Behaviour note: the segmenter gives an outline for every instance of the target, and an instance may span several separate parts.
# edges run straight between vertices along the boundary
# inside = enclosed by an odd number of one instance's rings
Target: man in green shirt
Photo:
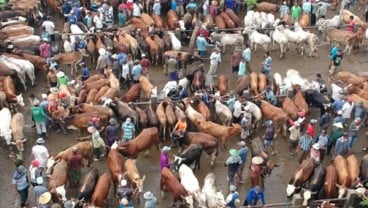
[[[299,20],[301,12],[301,7],[297,4],[299,3],[295,2],[294,5],[291,10],[291,18],[292,24],[293,24]]]
[[[61,87],[59,86],[63,84],[66,85],[67,85],[69,81],[69,79],[65,74],[64,72],[60,71],[59,72],[58,71],[56,75],[57,79],[57,87]]]
[[[6,0],[0,0],[0,10],[2,10],[6,5]]]
[[[246,0],[247,10],[248,11],[255,9],[255,8],[257,4],[257,0]]]
[[[41,137],[45,138],[46,136],[47,129],[46,128],[46,122],[48,117],[45,113],[42,107],[39,106],[39,103],[35,103],[35,105],[31,107],[32,118],[33,118],[36,125],[37,134]]]

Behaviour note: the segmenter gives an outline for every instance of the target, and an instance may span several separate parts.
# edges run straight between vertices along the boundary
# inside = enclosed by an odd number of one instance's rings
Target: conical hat
[[[42,194],[39,198],[39,204],[43,205],[49,203],[51,199],[51,194],[50,192],[46,192]]]

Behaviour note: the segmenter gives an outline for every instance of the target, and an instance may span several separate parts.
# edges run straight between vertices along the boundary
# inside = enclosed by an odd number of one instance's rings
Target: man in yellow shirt
[[[186,142],[187,138],[187,125],[186,118],[184,117],[179,120],[178,121],[175,126],[172,133],[172,137],[173,143],[172,147],[174,148],[183,145],[184,143],[188,143]]]

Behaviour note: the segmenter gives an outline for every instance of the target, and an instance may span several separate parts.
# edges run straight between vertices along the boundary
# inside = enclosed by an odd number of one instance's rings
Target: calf
[[[62,160],[55,165],[53,169],[53,172],[51,176],[49,176],[49,180],[48,185],[49,191],[52,195],[53,201],[55,202],[66,201],[66,195],[65,186],[68,180],[68,165],[66,161]]]
[[[195,162],[195,167],[194,165],[193,171],[195,171],[197,167],[200,169],[200,158],[203,150],[203,146],[200,144],[190,144],[180,155],[176,156],[175,157],[173,166],[174,170],[178,170],[181,164],[185,164],[189,166],[194,162]]]
[[[143,191],[143,183],[145,179],[145,175],[141,178],[138,170],[136,164],[136,160],[128,159],[127,159],[124,164],[124,166],[126,170],[127,175],[129,179],[134,185],[139,192],[140,193],[144,192]]]
[[[187,192],[183,186],[179,181],[174,175],[171,170],[165,167],[161,170],[160,186],[161,194],[162,198],[164,198],[164,187],[166,187],[172,195],[175,203],[175,201],[180,201],[186,197],[187,196]]]
[[[116,189],[118,184],[120,184],[120,181],[124,178],[125,174],[124,172],[125,172],[123,164],[123,160],[119,152],[112,148],[109,152],[107,160],[108,164],[108,168],[111,174],[113,184],[115,193],[116,193]]]
[[[84,176],[83,181],[79,190],[78,196],[78,200],[82,200],[81,199],[88,201],[91,199],[96,184],[98,179],[98,170],[94,168],[94,169],[91,170]]]
[[[300,189],[305,182],[309,179],[312,174],[316,164],[315,163],[313,159],[309,158],[305,159],[296,171],[294,175],[290,180],[286,190],[287,194],[287,197],[291,197],[295,192],[298,188],[300,191]]]
[[[337,189],[336,185],[337,181],[337,171],[333,165],[331,163],[326,169],[326,173],[324,181],[325,181],[323,188],[324,198],[329,199],[338,197],[337,196]]]

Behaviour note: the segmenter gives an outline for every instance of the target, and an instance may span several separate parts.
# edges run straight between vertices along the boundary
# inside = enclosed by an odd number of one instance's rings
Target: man
[[[271,120],[269,120],[265,122],[266,128],[265,132],[263,136],[264,142],[264,146],[266,150],[268,148],[266,147],[271,147],[272,150],[271,155],[273,155],[277,154],[277,152],[274,147],[273,144],[274,137],[275,133],[275,129],[276,129]]]
[[[354,119],[359,118],[363,121],[364,121],[366,112],[366,109],[363,103],[364,102],[359,101],[361,102],[357,102],[355,106],[354,104],[353,111]]]
[[[342,114],[343,122],[346,126],[346,121],[347,123],[349,119],[350,119],[354,105],[353,101],[351,97],[348,97],[346,102],[344,104],[341,110],[342,110]]]
[[[41,26],[46,29],[44,30],[50,34],[50,37],[51,41],[55,41],[55,37],[54,32],[55,26],[53,22],[49,20],[51,19],[49,18],[51,17],[47,16],[44,22],[43,22]]]
[[[83,20],[84,23],[89,30],[93,25],[93,22],[91,13],[92,12],[88,11],[87,10],[86,15]]]
[[[213,46],[212,45],[208,43],[203,34],[202,32],[200,35],[201,36],[198,36],[196,40],[196,44],[198,51],[199,56],[202,58],[204,58],[206,54],[207,47]]]
[[[314,138],[315,138],[316,134],[315,136],[315,129],[314,125],[318,122],[316,119],[311,119],[307,125],[306,127],[306,131],[308,131],[309,135],[313,136],[311,137]]]
[[[107,146],[111,147],[112,146],[114,142],[118,140],[119,132],[119,126],[117,120],[115,118],[110,118],[109,123],[109,124],[106,128],[105,135],[106,133],[106,137],[105,137],[107,141],[106,142]]]
[[[340,65],[343,58],[341,49],[339,49],[336,55],[337,56],[334,56],[331,62],[329,73],[330,77],[330,80],[333,80],[334,77],[337,72],[337,69],[339,65]]]
[[[119,28],[120,27],[124,27],[127,21],[127,16],[125,11],[124,10],[120,10],[119,8],[118,19]]]
[[[48,74],[47,72],[47,77],[46,77],[49,88],[56,87],[57,85],[56,69],[54,67],[50,67]]]
[[[75,145],[72,149],[72,157],[70,157],[68,161],[69,179],[70,185],[72,188],[76,188],[79,187],[80,181],[82,176],[81,171],[81,170],[83,166],[83,159],[81,155],[79,153],[78,155],[78,150],[76,146]]]
[[[142,57],[139,63],[142,67],[143,69],[143,74],[146,75],[148,73],[149,69],[149,68],[151,64],[150,60],[147,58],[145,54],[140,55],[142,56]]]
[[[188,13],[189,11],[191,14],[195,14],[194,13],[197,9],[197,3],[193,0],[189,0],[191,1],[187,4],[186,8]]]
[[[298,148],[298,152],[302,151],[299,159],[299,163],[303,163],[302,162],[307,156],[312,146],[313,142],[314,142],[312,136],[308,134],[310,133],[307,130],[301,138],[300,137]]]
[[[122,63],[121,82],[122,84],[121,85],[122,87],[124,83],[128,89],[130,86],[130,82],[132,74],[131,73],[131,69],[127,60],[126,58]]]
[[[237,207],[236,204],[239,203],[240,199],[239,201],[239,193],[235,190],[238,188],[234,185],[230,185],[229,190],[230,190],[230,194],[226,197],[226,207],[229,208],[235,208]]]
[[[349,143],[349,147],[351,150],[354,143],[355,143],[358,138],[358,132],[362,126],[361,125],[361,119],[359,118],[355,118],[353,122],[352,121],[349,127],[349,136],[350,138]]]
[[[78,20],[76,15],[75,14],[74,10],[71,10],[70,15],[68,17],[68,21],[70,25],[75,24],[77,24]]]
[[[74,41],[72,48],[74,49],[72,50],[76,52],[79,51],[81,49],[86,49],[86,44],[84,40],[81,40],[77,35],[75,38],[75,43]]]
[[[246,162],[248,150],[248,147],[247,147],[245,142],[243,141],[241,141],[237,143],[239,147],[238,152],[239,150],[239,155],[242,161],[238,169],[237,175],[239,179],[238,183],[244,183],[243,177],[243,173]]]
[[[142,11],[143,7],[141,3],[139,1],[135,0],[133,4],[132,11],[133,18],[134,17],[140,18],[141,14],[141,9]]]
[[[314,1],[311,5],[311,16],[310,21],[311,19],[311,24],[313,27],[316,23],[316,15],[318,7],[318,6],[317,2]]]
[[[331,119],[331,115],[329,111],[330,110],[326,110],[322,116],[321,115],[319,126],[320,124],[320,129],[319,131],[323,130],[327,130],[329,126]]]
[[[65,74],[64,72],[60,71],[56,73],[57,81],[57,87],[60,87],[62,85],[68,85],[69,79]]]
[[[313,144],[311,149],[310,151],[310,155],[309,155],[311,159],[313,159],[316,164],[319,164],[321,162],[320,153],[320,148],[319,143],[314,143],[316,144]]]
[[[264,57],[265,59],[262,64],[261,73],[264,73],[266,75],[267,79],[269,79],[271,74],[271,69],[272,59],[269,53],[270,52],[265,52]]]
[[[331,93],[332,103],[337,100],[341,100],[343,91],[343,88],[341,86],[342,82],[338,80],[338,81],[335,82],[331,84]]]
[[[316,0],[317,3],[318,1],[318,8],[316,14],[317,19],[321,18],[325,18],[327,13],[327,8],[331,6],[331,4],[325,2],[319,1],[321,0]]]
[[[233,108],[234,106],[233,117],[233,122],[236,123],[240,123],[242,116],[241,118],[242,110],[242,103],[244,100],[244,98],[240,97],[235,101]]]
[[[160,16],[161,14],[161,5],[159,0],[155,0],[152,8],[152,12],[157,15]]]
[[[320,155],[320,161],[322,162],[326,153],[328,145],[329,145],[329,139],[327,133],[327,131],[326,130],[322,130],[320,134],[317,139],[317,143],[319,144],[320,151],[319,149]]]
[[[40,164],[38,160],[32,160],[31,164],[29,168],[30,175],[29,180],[30,178],[30,182],[32,185],[34,187],[38,185],[37,180],[38,178],[42,178],[43,177],[42,172],[42,168],[39,167]]]
[[[311,2],[310,4],[309,0],[307,0],[303,2],[302,6],[302,10],[304,14],[308,14],[309,15],[311,11]]]
[[[100,133],[96,128],[95,126],[89,126],[87,129],[87,131],[92,135],[84,137],[84,139],[87,138],[92,138],[93,149],[94,157],[95,155],[94,161],[100,161],[100,157],[104,155],[101,152],[102,149],[102,152],[106,152],[105,151],[106,146],[104,140],[101,138]]]
[[[49,44],[47,39],[43,39],[42,38],[41,43],[39,46],[40,56],[46,60],[47,59],[51,57],[51,45]]]
[[[103,17],[99,11],[97,11],[96,14],[93,19],[93,23],[94,23],[96,28],[96,32],[101,32],[103,27]]]
[[[127,180],[123,179],[120,182],[120,186],[118,188],[116,192],[116,197],[119,199],[125,198],[129,201],[131,201],[131,196],[132,198],[133,191],[132,189],[128,187]]]
[[[251,72],[250,66],[251,56],[251,51],[248,43],[245,43],[245,48],[242,54],[242,56],[244,59],[246,64],[247,70],[250,74]]]
[[[157,199],[150,191],[146,191],[148,192],[145,192],[143,196],[146,201],[144,207],[145,208],[156,208],[157,200]]]
[[[82,82],[86,81],[89,77],[90,76],[90,72],[88,68],[85,63],[86,62],[82,62],[78,65],[82,67],[81,74],[81,80]]]
[[[252,186],[256,186],[260,184],[260,180],[261,176],[264,172],[264,168],[262,166],[263,162],[264,164],[264,159],[262,157],[258,156],[254,157],[253,157],[251,161],[251,165],[249,174],[251,178],[251,182]]]
[[[64,21],[68,21],[70,13],[72,9],[71,5],[70,5],[69,1],[64,1],[63,5],[62,6],[62,12],[64,16]]]
[[[334,122],[336,120],[341,120],[336,118],[338,118],[338,117],[342,118],[342,108],[345,103],[344,100],[340,99],[336,100],[332,103],[332,106],[331,106],[334,112],[337,116],[334,118]]]
[[[209,72],[207,73],[211,73],[213,76],[217,76],[216,73],[218,65],[221,64],[221,55],[220,50],[218,47],[214,52],[213,51],[211,55],[210,56],[210,65]]]
[[[285,15],[288,15],[289,13],[289,8],[286,1],[283,1],[283,4],[281,5],[279,10],[280,14],[280,19],[283,19]]]
[[[319,92],[323,94],[323,93],[327,93],[327,89],[326,82],[322,77],[323,76],[319,73],[317,73],[316,78],[317,83],[318,81],[319,87]]]
[[[298,1],[295,1],[294,5],[291,9],[291,21],[293,25],[294,23],[299,21],[300,16],[301,12],[301,9],[297,2]]]
[[[124,143],[131,140],[136,136],[134,136],[135,134],[135,127],[133,123],[131,122],[131,118],[128,117],[124,123],[122,124],[122,128],[123,134],[122,139],[123,143]]]
[[[109,59],[108,54],[106,50],[107,49],[102,48],[101,47],[98,51],[99,56],[98,57],[96,66],[95,70],[101,72],[99,73],[103,73],[103,70],[107,67],[109,63]]]
[[[46,122],[48,117],[44,111],[44,109],[43,108],[39,106],[39,101],[38,103],[34,103],[34,106],[31,107],[31,111],[32,117],[34,121],[36,126],[36,130],[39,137],[46,137],[47,135]]]
[[[132,69],[133,82],[135,83],[139,83],[139,78],[141,75],[143,69],[141,65],[139,64],[139,60],[135,60],[134,63],[134,65]]]
[[[237,74],[239,70],[239,65],[242,58],[241,50],[238,48],[236,48],[232,54],[231,60],[232,72],[233,74]]]
[[[43,183],[44,182],[42,177],[38,177],[37,180],[37,185],[33,187],[33,191],[35,198],[36,203],[35,204],[39,206],[40,205],[39,203],[39,199],[42,194],[48,192],[48,190]]]
[[[178,79],[178,75],[176,67],[177,63],[177,62],[174,56],[170,56],[168,61],[167,62],[167,67],[169,79],[169,81],[177,81]]]
[[[236,149],[230,149],[229,151],[230,155],[225,162],[225,166],[229,167],[228,168],[228,182],[231,184],[235,185],[235,175],[238,171],[238,170],[242,163],[242,159],[241,159],[239,151]]]
[[[182,117],[176,124],[172,132],[173,132],[172,135],[173,143],[172,147],[174,148],[179,146],[180,147],[184,144],[188,143],[185,141],[187,136],[187,125],[186,118],[184,117]]]
[[[341,136],[338,140],[337,138],[335,149],[335,153],[336,157],[338,155],[344,156],[345,154],[350,152],[349,141],[349,134],[346,132],[344,132],[342,138]]]
[[[41,172],[45,171],[47,166],[47,161],[49,157],[49,154],[47,149],[44,145],[45,140],[42,138],[38,138],[36,141],[36,146],[35,144],[32,148],[32,153],[34,157],[35,160],[39,161],[40,165],[39,166],[42,170]]]
[[[244,58],[241,58],[238,68],[238,73],[237,71],[238,78],[242,77],[242,76],[246,75],[247,71],[248,68],[249,70],[249,65],[248,67]]]
[[[299,140],[300,136],[300,126],[299,124],[295,124],[289,128],[290,135],[289,136],[288,144],[289,150],[291,155],[295,155],[296,153],[296,148],[298,145]]]
[[[330,144],[328,146],[327,150],[327,154],[329,154],[332,148],[336,143],[339,137],[340,138],[343,134],[343,128],[344,128],[342,123],[337,123],[333,124],[332,130],[330,134],[329,133]]]
[[[255,186],[254,188],[250,188],[248,191],[247,196],[246,195],[245,200],[243,206],[249,206],[247,205],[256,206],[259,200],[261,200],[263,207],[265,204],[265,198],[264,193],[260,187],[261,186]]]

